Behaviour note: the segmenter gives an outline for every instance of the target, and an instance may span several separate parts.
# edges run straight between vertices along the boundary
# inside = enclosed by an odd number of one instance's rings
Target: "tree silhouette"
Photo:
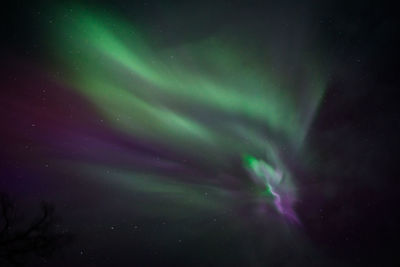
[[[38,256],[44,259],[48,258],[57,250],[64,246],[72,240],[72,236],[69,232],[57,229],[57,218],[54,213],[54,207],[50,204],[45,202],[41,203],[41,212],[39,216],[27,223],[23,221],[23,216],[17,213],[16,205],[6,194],[0,193],[0,266],[2,262],[15,266],[22,266],[28,263],[34,256]]]

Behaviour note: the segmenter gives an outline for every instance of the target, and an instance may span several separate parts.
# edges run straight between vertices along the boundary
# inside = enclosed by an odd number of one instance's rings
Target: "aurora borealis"
[[[390,84],[381,81],[375,66],[389,66],[390,60],[383,48],[392,35],[380,28],[373,32],[370,25],[384,25],[380,16],[369,15],[378,8],[365,7],[365,13],[355,16],[339,11],[357,9],[351,5],[335,3],[324,6],[314,1],[252,4],[235,1],[192,3],[158,1],[141,3],[118,0],[114,2],[49,3],[45,1],[16,7],[8,30],[11,34],[4,50],[6,66],[2,81],[2,154],[1,191],[9,194],[29,206],[42,200],[53,202],[63,220],[56,225],[59,229],[76,233],[76,240],[64,250],[64,256],[34,262],[32,266],[348,266],[372,264],[383,258],[387,267],[391,261],[388,245],[369,260],[360,256],[374,249],[374,242],[389,238],[378,229],[391,228],[393,220],[374,221],[378,213],[382,219],[387,212],[381,203],[394,202],[394,188],[385,180],[391,178],[390,155],[382,148],[397,135],[383,122],[395,116],[390,98],[380,96]],[[365,233],[375,229],[370,241]],[[365,40],[353,47],[354,40]],[[383,89],[376,91],[377,83]]]
[[[284,172],[284,187],[291,183],[290,172],[284,167],[278,147],[284,145],[292,151],[300,150],[307,129],[324,91],[324,86],[321,81],[322,75],[316,70],[303,78],[306,85],[296,85],[284,87],[284,80],[277,77],[271,78],[266,69],[258,69],[262,64],[254,60],[250,67],[243,68],[240,63],[246,60],[240,57],[240,47],[237,52],[213,36],[195,43],[185,44],[172,48],[152,50],[136,29],[110,16],[107,24],[103,22],[101,14],[94,14],[76,7],[66,19],[56,25],[55,41],[60,43],[60,50],[56,50],[56,55],[67,55],[59,60],[67,66],[69,74],[66,81],[60,81],[74,89],[92,104],[99,114],[104,117],[103,124],[134,139],[150,143],[157,147],[163,147],[185,159],[189,159],[210,169],[217,169],[222,175],[228,173],[233,161],[239,161],[243,154],[257,154]],[[185,174],[182,178],[179,172],[173,172],[173,177],[162,178],[167,166],[162,166],[161,162],[183,168],[187,168],[186,164],[166,156],[156,160],[150,159],[148,163],[150,170],[140,172],[128,165],[124,180],[136,180],[135,175],[154,176],[155,184],[144,185],[150,188],[156,187],[163,189],[165,180],[178,180],[188,181]],[[210,186],[220,193],[232,194],[231,188],[216,184],[216,179],[203,177],[202,184]],[[287,194],[294,199],[295,191],[294,185]],[[60,30],[66,24],[66,29],[60,38]],[[166,185],[166,194],[173,194]],[[278,210],[284,214],[281,206],[277,205]],[[274,186],[281,186],[279,180]],[[275,194],[275,201],[281,198]],[[187,190],[175,188],[180,192]],[[301,103],[307,98],[307,104]],[[132,165],[138,164],[132,159]],[[187,187],[186,181],[182,186]]]

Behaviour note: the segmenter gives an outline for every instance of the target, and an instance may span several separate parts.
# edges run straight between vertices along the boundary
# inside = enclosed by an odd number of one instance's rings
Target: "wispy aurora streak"
[[[232,174],[233,163],[244,155],[244,168],[248,170],[249,182],[262,185],[272,198],[278,212],[293,220],[297,220],[293,207],[296,197],[295,190],[289,169],[285,167],[284,154],[295,153],[304,149],[302,145],[311,121],[323,94],[325,85],[323,75],[314,64],[305,61],[302,65],[301,83],[294,82],[283,73],[279,74],[273,62],[267,62],[256,54],[251,54],[243,45],[232,42],[226,36],[217,34],[194,42],[181,43],[170,47],[156,42],[154,38],[125,21],[97,12],[91,12],[76,6],[69,16],[60,17],[54,32],[55,45],[51,48],[68,75],[61,82],[75,89],[78,93],[91,102],[99,113],[100,118],[112,131],[126,135],[135,140],[170,151],[169,155],[160,156],[143,171],[138,167],[140,159],[129,167],[101,162],[80,164],[93,174],[93,169],[111,168],[123,170],[124,175],[106,175],[105,179],[119,185],[131,181],[132,190],[139,190],[151,194],[166,193],[174,199],[176,192],[189,198],[196,194],[194,205],[201,206],[204,187],[211,187],[216,193],[205,202],[210,207],[224,196],[227,204],[231,198],[242,196],[240,192],[247,189],[237,187],[238,177]],[[187,175],[194,166],[186,164],[187,160],[203,170],[194,175]],[[141,158],[140,153],[132,151],[136,158]],[[184,194],[190,187],[191,194]],[[218,180],[222,176],[230,179]]]
[[[294,188],[287,176],[283,181],[283,171],[278,167],[274,168],[265,162],[248,155],[244,155],[244,165],[248,167],[252,177],[255,181],[255,183],[260,184],[265,187],[264,196],[272,195],[274,199],[274,204],[278,212],[282,214],[294,222],[298,223],[299,221],[292,207],[294,199],[295,199]]]

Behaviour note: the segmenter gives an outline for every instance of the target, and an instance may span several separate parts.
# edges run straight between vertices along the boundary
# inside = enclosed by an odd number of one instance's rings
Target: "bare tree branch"
[[[72,235],[65,231],[57,231],[56,227],[57,219],[54,214],[54,207],[48,203],[41,203],[41,213],[39,217],[28,224],[24,223],[17,224],[15,204],[10,199],[7,195],[0,193],[0,225],[2,230],[0,232],[0,264],[2,260],[14,266],[21,266],[27,263],[32,256],[49,257],[58,249],[69,243],[72,239]]]

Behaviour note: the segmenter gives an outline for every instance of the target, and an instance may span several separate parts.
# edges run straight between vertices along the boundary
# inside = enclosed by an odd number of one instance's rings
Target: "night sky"
[[[3,8],[3,20],[0,107],[0,192],[14,200],[23,221],[35,216],[42,200],[52,204],[58,217],[53,231],[74,236],[69,242],[55,249],[52,255],[22,255],[27,266],[398,266],[398,209],[399,198],[398,163],[400,114],[398,109],[399,69],[399,25],[397,9],[381,1],[231,1],[117,1],[16,1]],[[0,265],[12,266],[5,256],[7,236],[0,231]]]

